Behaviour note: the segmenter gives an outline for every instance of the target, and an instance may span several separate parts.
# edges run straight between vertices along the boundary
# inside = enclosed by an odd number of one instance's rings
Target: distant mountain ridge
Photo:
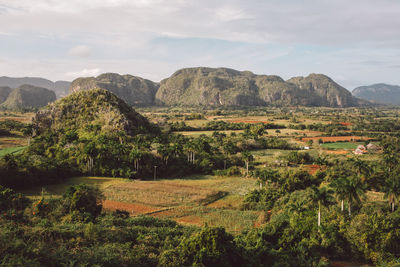
[[[47,104],[56,100],[56,95],[54,91],[45,88],[37,87],[30,85],[23,85],[9,92],[5,101],[0,104],[0,109],[11,110],[26,110],[39,108],[47,105]],[[0,87],[3,88],[8,88],[6,87]]]
[[[353,97],[349,91],[336,83],[330,78],[321,74],[311,74],[306,77],[297,77],[284,81],[281,77],[273,75],[257,75],[248,71],[241,71],[225,68],[211,68],[199,67],[178,70],[170,77],[161,81],[159,90],[156,95],[156,101],[158,104],[171,105],[201,105],[222,106],[226,105],[239,106],[249,106],[256,105],[260,106],[271,105],[277,105],[281,106],[290,105],[341,107],[359,106],[367,104],[367,102]]]
[[[367,86],[363,86],[355,88],[352,92],[353,95],[359,98],[374,102],[379,103],[394,105],[400,105],[400,86],[394,85],[390,85],[382,83],[377,83],[379,84],[375,84]]]
[[[0,87],[9,87],[13,89],[20,87],[21,85],[25,85],[25,84],[48,89],[54,91],[56,94],[57,98],[65,96],[68,94],[69,88],[71,83],[67,81],[59,81],[53,82],[47,79],[36,77],[24,77],[18,78],[3,76],[1,77],[0,78]]]

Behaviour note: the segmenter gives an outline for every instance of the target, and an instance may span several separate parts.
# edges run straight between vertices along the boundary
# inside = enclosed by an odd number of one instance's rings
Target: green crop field
[[[355,142],[357,143],[349,142],[337,142],[333,143],[328,143],[322,144],[320,145],[324,148],[331,149],[355,149],[360,145],[364,145],[364,143],[362,142]]]

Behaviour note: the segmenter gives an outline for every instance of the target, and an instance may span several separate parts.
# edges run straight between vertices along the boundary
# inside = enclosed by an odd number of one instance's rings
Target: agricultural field
[[[359,145],[365,145],[365,143],[361,142],[336,142],[334,143],[327,143],[321,144],[321,147],[329,149],[333,149],[338,150],[336,149],[347,150],[352,150],[356,149]]]
[[[148,215],[160,218],[168,218],[184,224],[202,226],[206,224],[210,226],[222,226],[234,233],[264,222],[258,217],[262,216],[262,212],[254,211],[241,211],[240,207],[245,194],[256,188],[257,184],[255,178],[203,176],[191,176],[181,179],[150,181],[145,181],[98,177],[80,177],[68,179],[63,183],[20,191],[32,199],[40,199],[43,189],[47,198],[60,198],[67,188],[71,185],[83,183],[98,187],[104,193],[105,199],[102,206],[108,211],[123,210],[128,212],[133,216]]]

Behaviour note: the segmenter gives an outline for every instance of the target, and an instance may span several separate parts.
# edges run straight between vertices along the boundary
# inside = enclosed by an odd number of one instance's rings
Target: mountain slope
[[[120,98],[130,105],[149,105],[153,104],[155,94],[158,88],[158,84],[148,80],[138,77],[130,75],[121,75],[113,73],[105,73],[97,77],[83,78],[79,78],[73,81],[70,88],[70,92],[75,92],[83,90],[88,90],[98,88],[106,89],[113,93]]]
[[[187,106],[194,105],[217,106],[221,106],[285,105],[321,106],[338,107],[358,106],[363,103],[351,95],[351,93],[328,77],[320,74],[312,74],[307,77],[298,77],[285,81],[278,76],[268,75],[257,75],[247,71],[240,71],[224,68],[191,68],[178,70],[171,77],[161,81],[160,87],[156,95],[156,103],[167,105],[180,105]]]
[[[146,133],[154,131],[154,126],[151,125],[146,118],[139,114],[123,101],[108,91],[103,89],[94,89],[90,90],[79,91],[50,104],[44,109],[39,111],[34,118],[33,122],[35,134],[39,134],[47,130],[64,131],[71,129],[79,131],[84,129],[100,127],[101,132],[114,132],[123,131],[130,135],[141,133]]]
[[[400,105],[400,86],[390,85],[382,83],[378,83],[380,84],[376,84],[368,86],[363,86],[355,88],[352,92],[353,95],[359,98],[374,102],[395,105]]]
[[[37,87],[29,85],[23,85],[15,89],[10,92],[7,98],[0,106],[0,108],[10,110],[22,110],[26,109],[39,108],[44,106],[51,102],[56,100],[56,96],[54,92],[45,88]]]
[[[45,88],[51,90],[55,92],[58,98],[64,96],[68,94],[69,87],[71,83],[66,81],[61,81],[53,82],[49,80],[43,78],[31,77],[15,78],[3,76],[4,77],[0,77],[0,86],[6,86],[12,88],[16,88],[26,84],[31,85],[36,87],[40,87]]]
[[[4,102],[7,98],[10,93],[11,93],[12,89],[8,87],[0,87],[0,104]]]
[[[295,77],[288,80],[287,82],[294,84],[301,90],[299,91],[304,91],[309,96],[307,105],[314,106],[346,107],[351,106],[358,106],[358,101],[352,97],[351,93],[346,89],[339,85],[330,78],[324,75],[320,74],[311,74],[306,77]]]

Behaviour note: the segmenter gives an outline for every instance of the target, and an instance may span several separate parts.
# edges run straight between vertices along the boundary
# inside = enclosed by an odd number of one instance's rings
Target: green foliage
[[[209,228],[207,227],[198,233],[186,239],[182,240],[180,244],[176,250],[164,252],[164,253],[161,257],[161,265],[170,266],[241,266],[241,257],[231,235],[225,232],[224,228]]]
[[[80,185],[71,186],[68,188],[63,197],[63,205],[66,210],[71,214],[72,221],[89,221],[94,219],[100,214],[102,207],[101,203],[103,196],[99,189],[89,186],[85,184],[78,184]]]

